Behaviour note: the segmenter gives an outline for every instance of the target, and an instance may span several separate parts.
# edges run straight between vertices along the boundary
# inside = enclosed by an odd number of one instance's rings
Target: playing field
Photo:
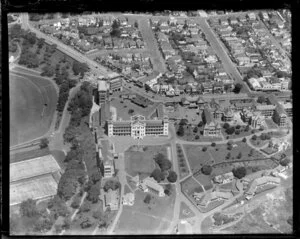
[[[10,90],[9,88],[10,100],[10,145],[12,146],[43,136],[49,129],[56,107],[58,95],[52,83],[44,79],[32,76],[29,77],[14,73],[9,75],[9,82]]]

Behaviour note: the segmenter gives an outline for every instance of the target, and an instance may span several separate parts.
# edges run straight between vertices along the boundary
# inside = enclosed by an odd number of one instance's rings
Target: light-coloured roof
[[[58,171],[62,170],[61,169],[57,162],[52,155],[47,155],[40,157],[36,158],[15,163],[10,164],[10,182],[14,182],[20,180],[37,176]]]
[[[107,82],[103,80],[98,80],[98,91],[107,91],[109,88],[109,86]]]
[[[10,186],[10,205],[14,205],[18,204],[27,199],[31,198],[35,200],[44,198],[56,195],[57,191],[57,183],[52,176],[52,175],[47,174],[49,175],[47,175],[29,180],[19,182],[11,183]]]
[[[159,192],[164,191],[163,187],[157,183],[155,179],[148,177],[141,181],[142,186],[145,186],[155,190]]]

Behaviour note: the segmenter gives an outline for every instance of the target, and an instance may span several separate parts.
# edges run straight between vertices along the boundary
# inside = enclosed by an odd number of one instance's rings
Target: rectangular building
[[[139,115],[134,115],[136,116],[132,116],[130,120],[124,120],[120,121],[116,120],[112,120],[108,121],[108,135],[109,137],[114,136],[130,136],[136,139],[141,139],[145,136],[164,135],[168,136],[168,128],[169,122],[168,117],[165,116],[161,119],[153,119],[149,120],[144,117],[145,116]]]
[[[109,84],[104,80],[99,80],[98,83],[98,95],[99,105],[106,102],[108,100],[109,92]]]

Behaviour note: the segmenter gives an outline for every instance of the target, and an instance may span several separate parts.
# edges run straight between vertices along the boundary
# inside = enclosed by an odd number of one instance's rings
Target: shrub
[[[257,138],[256,134],[255,136],[254,134],[252,137],[252,140],[256,140]]]
[[[283,159],[280,161],[280,165],[285,166],[286,166],[290,163],[290,159],[288,158],[284,158],[286,159]]]
[[[47,138],[42,138],[40,142],[40,145],[39,145],[41,149],[46,148],[48,147],[49,141]]]
[[[145,204],[150,204],[151,199],[151,195],[149,194],[147,194],[144,200],[143,200]]]
[[[31,217],[37,216],[39,213],[39,212],[36,205],[36,201],[32,199],[28,198],[30,199],[28,199],[24,201],[20,204],[20,212],[22,216]]]
[[[246,174],[246,168],[244,167],[237,167],[239,168],[234,168],[232,171],[234,176],[239,179],[243,178]]]
[[[171,170],[169,172],[168,178],[167,176],[168,181],[172,183],[176,182],[177,178],[177,176],[176,172],[175,172]]]
[[[228,123],[224,123],[223,127],[226,131],[230,126]]]
[[[199,135],[196,135],[195,138],[195,140],[198,140],[200,138]]]
[[[243,142],[245,143],[246,142],[246,138],[244,137],[242,141]]]
[[[81,200],[80,197],[75,197],[71,205],[71,207],[75,209],[79,208]]]
[[[206,175],[210,175],[212,171],[212,167],[209,165],[205,165],[201,168],[201,172]]]
[[[212,147],[215,147],[216,145],[215,141],[214,143],[213,141],[211,144]]]
[[[237,157],[239,160],[240,158],[241,160],[242,154],[240,151]]]

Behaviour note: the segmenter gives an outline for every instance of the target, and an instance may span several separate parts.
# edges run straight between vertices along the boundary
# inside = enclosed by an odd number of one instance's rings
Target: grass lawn
[[[131,189],[134,190],[137,188],[135,183],[130,180],[132,179],[128,176],[126,176],[127,182]]]
[[[133,103],[129,100],[125,99],[123,100],[119,98],[113,98],[110,103],[111,106],[116,108],[117,110],[117,116],[118,118],[122,118],[124,120],[129,120],[131,116],[135,115],[136,114],[141,114],[145,116],[147,116],[150,114],[152,114],[153,110],[157,107],[159,103],[155,103],[151,105],[148,105],[148,107],[144,108],[137,105]],[[129,109],[133,109],[135,111],[131,114],[128,113]]]
[[[9,77],[10,110],[10,144],[11,146],[43,136],[48,131],[52,121],[56,106],[58,96],[56,90],[52,84],[47,80],[32,76],[32,77],[25,76],[20,73],[16,74],[10,74]]]
[[[183,146],[183,147],[186,153],[189,164],[192,171],[192,173],[194,173],[201,169],[203,165],[204,165],[209,162],[210,162],[211,158],[208,152],[209,151],[203,152],[202,150],[202,146],[186,145]]]
[[[131,193],[132,192],[128,185],[125,185],[124,190],[124,194]]]
[[[270,129],[278,129],[278,125],[271,119],[265,119],[266,124],[269,130]]]
[[[195,214],[189,207],[185,202],[181,202],[180,205],[180,212],[179,219],[184,219],[188,218],[196,216],[195,215]]]
[[[64,169],[64,163],[65,155],[63,151],[57,150],[52,150],[51,153],[54,157],[62,169],[63,167]]]
[[[274,153],[278,151],[278,150],[273,148],[267,147],[263,149],[260,150],[263,152],[269,155]]]
[[[151,173],[155,168],[156,167],[155,162],[153,159],[156,154],[161,153],[165,155],[167,158],[167,151],[166,146],[161,145],[163,146],[147,146],[143,147],[143,149],[139,151],[134,146],[125,152],[125,168],[127,173],[132,176],[136,176],[139,173],[151,174]]]
[[[195,192],[203,192],[203,189],[199,183],[200,182],[197,182],[194,178],[190,177],[189,178],[182,182],[181,181],[181,185],[183,193],[188,194],[186,195],[191,195]]]
[[[182,140],[196,142],[200,142],[215,141],[219,141],[223,139],[220,137],[209,137],[201,135],[200,130],[202,128],[198,127],[198,131],[196,133],[193,131],[195,127],[196,126],[186,125],[184,126],[183,127],[185,132],[183,136],[177,136]],[[176,133],[179,127],[179,124],[177,124],[175,125]]]
[[[20,153],[14,153],[16,154],[11,153],[10,156],[10,163],[15,163],[17,162],[26,160],[38,157],[44,156],[50,154],[49,148],[48,147],[43,149],[38,149],[24,152]]]
[[[213,186],[213,184],[212,184],[210,176],[202,174],[201,172],[200,174],[199,174],[196,176],[193,177],[202,185],[203,185],[204,189],[207,190],[211,189]]]
[[[133,206],[124,206],[123,211],[121,215],[115,230],[118,233],[132,234],[149,233],[161,233],[160,228],[166,228],[166,222],[170,222],[173,216],[173,210],[175,199],[175,193],[171,194],[171,196],[159,197],[151,194],[151,200],[149,204],[145,204],[143,201],[147,194],[139,190],[135,192],[135,202]]]

